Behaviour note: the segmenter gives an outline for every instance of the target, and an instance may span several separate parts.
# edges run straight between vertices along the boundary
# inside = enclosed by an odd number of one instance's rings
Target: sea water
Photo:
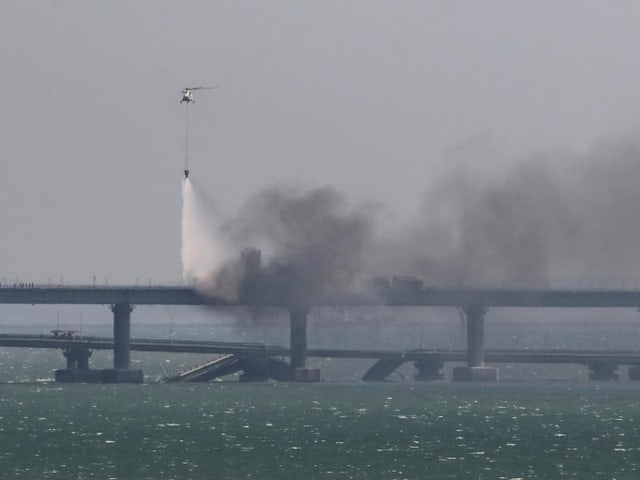
[[[369,479],[640,479],[640,383],[624,380],[603,383],[589,382],[585,365],[535,366],[500,365],[500,383],[415,382],[413,365],[407,364],[385,382],[364,383],[360,379],[373,360],[309,359],[309,365],[321,368],[323,382],[316,384],[270,383],[245,384],[230,376],[227,381],[202,384],[161,384],[158,380],[208,361],[210,356],[132,352],[133,367],[145,370],[146,385],[64,385],[52,383],[53,369],[65,367],[60,350],[4,349],[0,349],[0,478],[33,479]],[[327,326],[316,319],[309,324],[310,347],[407,349],[419,347],[462,348],[465,342],[464,327],[454,318],[422,328],[422,323],[402,324],[386,318],[374,327],[357,318],[347,318],[341,325]],[[640,337],[636,319],[613,325],[610,316],[606,325],[571,321],[560,323],[488,321],[487,343],[489,348],[635,348]],[[288,324],[230,326],[221,321],[187,325],[174,313],[175,324],[144,324],[145,309],[138,309],[132,327],[134,337],[230,340],[287,345]],[[15,314],[2,325],[3,332],[45,333],[57,323],[54,311],[54,325],[21,324]],[[93,324],[85,313],[83,332],[88,335],[111,335],[109,312],[105,311],[106,322]],[[108,368],[113,364],[110,351],[93,351],[91,368]],[[156,319],[162,311],[150,309],[148,314]]]
[[[290,384],[286,383],[245,384],[219,382],[207,384],[90,385],[0,384],[0,478],[129,479],[468,479],[635,479],[640,478],[640,386],[629,382],[612,383],[506,382],[491,384],[435,382]]]

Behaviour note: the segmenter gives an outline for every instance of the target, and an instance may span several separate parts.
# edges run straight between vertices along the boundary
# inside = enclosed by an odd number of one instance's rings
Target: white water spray
[[[189,284],[206,285],[213,281],[213,274],[225,259],[225,249],[215,221],[216,217],[214,212],[208,211],[195,190],[191,181],[187,177],[183,185],[182,236],[181,255],[184,281]]]

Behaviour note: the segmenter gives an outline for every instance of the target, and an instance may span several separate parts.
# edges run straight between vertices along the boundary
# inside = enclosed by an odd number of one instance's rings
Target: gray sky
[[[191,114],[191,167],[193,180],[215,200],[223,212],[234,213],[251,194],[278,181],[310,186],[334,185],[354,201],[380,201],[388,219],[410,218],[431,186],[458,161],[484,175],[499,175],[500,167],[548,150],[586,151],[601,140],[636,134],[640,123],[640,3],[636,1],[374,1],[144,1],[13,1],[0,3],[0,34],[2,107],[0,117],[0,280],[90,282],[94,274],[99,282],[180,281],[180,221],[185,107],[178,104],[180,88],[189,85],[219,85],[217,90],[198,92]]]

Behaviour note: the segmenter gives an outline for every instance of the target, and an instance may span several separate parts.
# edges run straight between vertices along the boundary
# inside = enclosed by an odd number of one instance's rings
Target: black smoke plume
[[[358,282],[376,276],[408,275],[423,279],[428,286],[528,286],[629,287],[640,277],[640,148],[634,140],[611,144],[601,144],[586,155],[564,154],[542,155],[496,172],[488,172],[483,181],[461,169],[449,172],[438,185],[427,193],[421,213],[404,227],[379,235],[375,224],[376,212],[370,207],[350,207],[342,193],[329,188],[304,192],[288,187],[273,187],[253,197],[223,229],[230,243],[237,246],[236,257],[226,261],[212,276],[212,294],[247,304],[310,305],[320,296],[352,289]]]
[[[368,243],[373,236],[374,222],[371,207],[350,207],[342,194],[330,188],[325,188],[302,192],[291,187],[278,186],[270,188],[250,199],[238,215],[224,226],[223,232],[239,250],[237,257],[228,261],[212,275],[215,293],[229,299],[251,304],[310,305],[320,296],[352,288],[363,268]]]
[[[506,172],[498,171],[489,173],[489,181],[483,182],[462,171],[450,172],[446,179],[426,195],[423,209],[418,218],[407,227],[404,235],[395,234],[377,243],[375,259],[380,260],[374,268],[381,272],[398,272],[423,278],[430,285],[482,285],[555,286],[560,285],[628,287],[640,277],[640,150],[636,142],[624,141],[613,144],[602,144],[586,155],[559,154],[540,156],[518,164]]]

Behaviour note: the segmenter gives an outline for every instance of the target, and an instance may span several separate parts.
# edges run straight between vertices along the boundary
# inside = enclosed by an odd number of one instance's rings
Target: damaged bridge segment
[[[89,304],[110,306],[113,313],[113,338],[114,364],[112,368],[93,375],[88,368],[89,353],[74,346],[66,350],[67,368],[62,371],[60,378],[68,380],[115,382],[141,382],[143,378],[142,370],[131,370],[131,346],[130,331],[132,312],[136,305],[204,305],[212,307],[229,306],[280,307],[288,311],[290,320],[289,363],[285,374],[281,361],[265,356],[232,353],[232,357],[220,362],[243,371],[247,379],[268,377],[298,381],[319,381],[319,370],[307,368],[306,361],[310,351],[307,347],[307,318],[310,307],[330,305],[363,306],[367,305],[406,306],[448,306],[458,308],[464,315],[467,327],[466,366],[454,370],[454,380],[497,380],[497,369],[485,367],[484,336],[484,320],[491,308],[506,307],[605,308],[640,308],[640,290],[598,290],[479,288],[462,287],[446,288],[424,287],[420,281],[395,277],[377,282],[370,291],[341,293],[314,298],[308,305],[289,305],[271,297],[267,303],[244,301],[234,303],[218,298],[203,295],[195,289],[187,287],[95,286],[52,286],[6,287],[0,288],[0,304]],[[440,378],[442,370],[442,357],[417,358],[416,365],[423,378]],[[369,373],[371,378],[384,378],[385,373],[397,368],[398,359],[381,358]],[[613,365],[594,361],[592,370],[596,376],[609,374]]]

